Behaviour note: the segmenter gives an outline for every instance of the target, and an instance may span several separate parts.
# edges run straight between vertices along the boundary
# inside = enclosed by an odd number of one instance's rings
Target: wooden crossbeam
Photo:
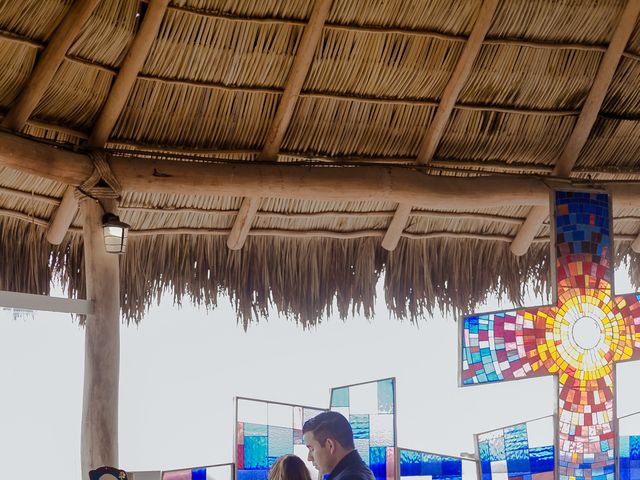
[[[424,136],[415,163],[423,165],[431,161],[436,151],[452,113],[457,99],[469,76],[474,62],[481,49],[482,44],[491,24],[499,0],[485,0],[482,5],[472,31],[453,72],[451,77],[445,88],[434,118]],[[411,212],[412,205],[402,204],[398,207],[382,241],[382,247],[390,251],[395,249],[405,228]]]
[[[607,92],[612,81],[625,48],[636,24],[640,11],[640,0],[629,0],[621,16],[608,48],[604,54],[592,85],[571,135],[565,144],[552,173],[553,176],[564,177],[569,176],[588,138],[592,128],[596,121]],[[527,219],[512,242],[510,249],[513,254],[520,256],[527,252],[535,236],[549,213],[548,206],[532,207]],[[640,250],[640,241],[635,243]]]
[[[285,134],[291,120],[295,106],[311,64],[318,43],[333,0],[316,0],[309,21],[304,30],[302,38],[294,59],[278,108],[269,128],[263,148],[258,158],[261,160],[276,161],[278,156]],[[261,198],[257,196],[244,197],[242,204],[227,241],[227,246],[234,250],[240,249],[244,244],[260,204]]]
[[[107,141],[118,119],[133,88],[137,77],[143,66],[153,42],[158,34],[169,0],[150,0],[149,5],[139,28],[125,57],[105,103],[89,137],[88,145],[94,147],[103,147]]]
[[[54,76],[72,43],[79,33],[84,24],[98,4],[100,0],[77,0],[65,16],[53,34],[48,44],[42,53],[26,85],[19,95],[2,123],[3,127],[15,130],[21,130],[39,102]]]
[[[549,185],[553,185],[554,179],[527,176],[507,175],[465,177],[419,174],[412,169],[386,166],[346,166],[271,164],[257,162],[217,163],[177,162],[145,158],[114,157],[110,159],[111,169],[120,182],[123,192],[199,195],[248,196],[306,200],[349,201],[382,201],[409,204],[432,210],[463,210],[517,205],[534,206],[547,206],[549,201]],[[69,151],[5,132],[0,132],[0,166],[75,186],[80,185],[93,172],[93,164],[87,155]],[[640,182],[610,183],[601,182],[613,196],[617,206],[621,208],[640,208]],[[590,182],[581,182],[577,180],[573,184],[590,186]],[[556,180],[559,186],[567,186],[567,181]]]
[[[0,307],[24,310],[31,310],[87,315],[93,312],[93,306],[91,302],[87,300],[73,299],[15,292],[7,291],[0,291]]]

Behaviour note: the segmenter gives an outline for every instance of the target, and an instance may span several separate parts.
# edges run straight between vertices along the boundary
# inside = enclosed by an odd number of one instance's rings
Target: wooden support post
[[[450,79],[444,91],[434,118],[425,134],[421,143],[416,161],[417,164],[427,164],[432,160],[445,130],[460,92],[468,78],[474,62],[478,55],[498,4],[498,0],[484,0],[469,38],[465,45]],[[390,251],[396,248],[411,213],[411,205],[404,205],[400,204],[397,209],[382,241],[383,248]]]
[[[632,33],[640,12],[640,0],[629,0],[621,16],[608,48],[604,55],[600,64],[593,83],[571,135],[565,144],[552,173],[553,176],[565,177],[569,176],[588,138],[592,128],[596,121],[603,102],[625,48]],[[548,207],[544,216],[540,209],[533,209],[511,244],[510,249],[514,255],[523,255],[527,251],[543,222],[548,215]]]
[[[329,14],[332,0],[316,0],[308,23],[305,27],[302,38],[292,65],[281,100],[266,137],[265,145],[259,156],[260,160],[276,161],[278,156],[285,134],[291,120],[297,100],[312,62],[316,47],[321,37],[323,27]],[[244,199],[227,241],[227,246],[231,249],[241,249],[245,242],[259,206],[260,197],[249,197]]]
[[[61,203],[53,215],[49,224],[46,235],[46,238],[48,242],[54,245],[59,245],[63,239],[78,211],[78,202],[75,196],[74,187],[68,187],[65,191]]]
[[[3,127],[15,130],[21,130],[27,120],[39,102],[63,60],[65,55],[84,24],[98,4],[100,0],[77,0],[54,32],[47,46],[42,53],[35,67],[27,84],[18,97],[2,123]]]
[[[83,218],[84,252],[87,298],[93,305],[94,313],[87,316],[85,328],[85,361],[83,407],[81,431],[81,449],[82,479],[87,479],[90,470],[103,465],[118,466],[118,402],[120,342],[119,337],[120,299],[119,256],[106,253],[102,229],[102,208],[94,201],[85,200],[81,203],[80,208]]]
[[[89,137],[88,146],[103,147],[107,141],[123,109],[136,80],[138,74],[142,68],[152,44],[158,34],[169,0],[150,0],[149,5],[138,31],[123,61],[117,77],[110,91],[109,95]]]

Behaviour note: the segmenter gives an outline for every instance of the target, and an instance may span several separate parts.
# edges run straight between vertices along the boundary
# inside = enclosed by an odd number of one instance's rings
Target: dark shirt
[[[376,480],[370,468],[366,465],[357,451],[354,450],[349,453],[338,463],[330,474],[326,477],[326,480]]]

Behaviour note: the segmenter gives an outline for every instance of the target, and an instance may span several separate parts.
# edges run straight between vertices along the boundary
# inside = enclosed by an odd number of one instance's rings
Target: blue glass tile
[[[506,460],[505,450],[504,445],[504,437],[498,437],[496,438],[492,438],[488,440],[489,446],[489,450],[490,454],[489,458],[491,461],[495,461]]]
[[[193,469],[191,472],[191,480],[208,480],[206,479],[207,471],[206,473],[206,468],[201,468],[199,469]]]
[[[237,480],[267,480],[268,476],[268,469],[264,469],[260,470],[237,470]]]
[[[449,457],[444,457],[442,460],[442,474],[447,477],[462,477],[462,461],[463,460]]]
[[[268,469],[267,448],[268,442],[266,436],[245,436],[244,455],[244,465],[245,469]]]
[[[343,388],[333,389],[331,399],[331,407],[349,407],[349,390],[348,386]]]
[[[490,456],[489,445],[488,441],[483,441],[479,442],[479,457],[481,461],[490,461]]]
[[[388,379],[377,382],[378,396],[378,413],[394,413],[394,398],[393,379]]]
[[[633,460],[634,459],[640,459],[640,436],[630,436],[629,439],[629,458]]]
[[[373,473],[376,479],[386,479],[386,447],[370,447],[369,452],[369,466]]]
[[[529,452],[529,457],[530,469],[532,473],[537,473],[550,471],[554,471],[554,446],[547,446],[543,447],[530,448]]]
[[[413,476],[420,475],[421,470],[421,458],[419,453],[414,451],[406,450],[400,450],[400,476]]]
[[[369,415],[349,415],[349,422],[351,425],[353,432],[353,439],[366,439],[370,438],[370,426]]]
[[[268,426],[268,456],[278,457],[286,454],[293,453],[293,429],[291,428],[275,426]]]
[[[268,426],[266,425],[250,423],[244,423],[244,428],[243,432],[245,437],[252,436],[268,436]]]

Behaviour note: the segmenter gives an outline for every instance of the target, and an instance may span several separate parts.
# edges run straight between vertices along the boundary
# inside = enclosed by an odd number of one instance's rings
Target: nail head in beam
[[[124,59],[119,72],[110,91],[107,99],[93,128],[88,141],[89,146],[98,147],[103,147],[107,141],[125,105],[139,73],[143,66],[149,51],[159,31],[169,0],[151,0],[140,27]]]
[[[260,204],[261,199],[257,197],[245,197],[240,208],[228,238],[227,243],[228,248],[232,250],[238,250],[242,248],[245,242]]]
[[[534,206],[529,212],[527,218],[520,228],[510,247],[512,253],[517,256],[521,256],[525,254],[529,248],[544,221],[549,215],[549,208],[544,206]]]
[[[62,200],[60,204],[54,213],[47,229],[46,238],[48,242],[54,245],[58,245],[62,242],[78,211],[78,201],[75,196],[75,191],[74,187],[68,187],[65,191]]]
[[[21,130],[38,104],[62,62],[66,53],[77,36],[85,23],[99,3],[99,0],[76,0],[53,34],[48,44],[42,53],[26,85],[2,122],[3,127],[15,130]]]
[[[399,242],[401,236],[405,228],[410,215],[411,214],[412,206],[408,204],[399,204],[383,238],[382,243],[383,248],[389,251],[394,251]]]

